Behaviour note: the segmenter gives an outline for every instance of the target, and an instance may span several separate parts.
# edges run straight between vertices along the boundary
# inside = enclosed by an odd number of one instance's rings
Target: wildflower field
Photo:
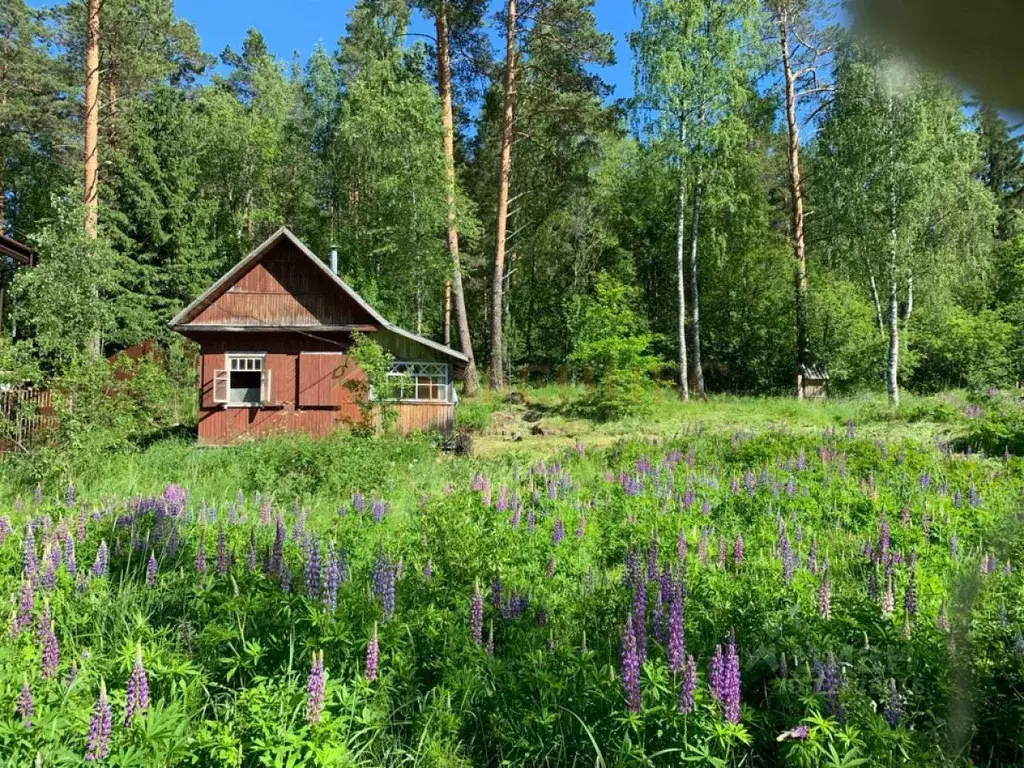
[[[540,460],[513,453],[482,461],[440,456],[427,439],[393,442],[344,437],[327,443],[351,465],[336,472],[308,458],[324,452],[310,448],[292,472],[269,478],[253,465],[250,484],[219,499],[194,489],[184,468],[144,495],[86,493],[80,485],[43,486],[8,505],[0,522],[0,585],[8,603],[0,651],[0,760],[5,765],[220,766],[699,765],[1012,765],[1024,762],[1024,531],[1021,526],[1024,459],[953,451],[947,443],[863,439],[853,422],[811,432],[680,429],[673,437],[589,447],[585,439]],[[209,463],[231,460],[224,450]]]

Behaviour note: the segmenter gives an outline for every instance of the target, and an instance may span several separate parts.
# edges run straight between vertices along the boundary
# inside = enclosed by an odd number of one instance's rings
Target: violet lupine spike
[[[915,618],[917,613],[917,600],[916,577],[916,572],[914,568],[910,568],[908,574],[907,582],[905,586],[904,599],[904,609],[909,620]]]
[[[827,577],[822,580],[818,590],[818,606],[819,614],[822,618],[829,619],[831,616],[831,586]]]
[[[683,670],[685,643],[684,610],[682,590],[679,586],[673,585],[669,609],[668,632],[668,647],[667,652],[669,669],[674,673],[679,673]]]
[[[433,575],[433,566],[432,561],[428,559],[424,565],[423,571],[423,575],[425,579],[431,579]]]
[[[483,597],[480,590],[479,583],[475,583],[470,606],[470,638],[473,643],[477,645],[482,645],[483,611]]]
[[[714,653],[709,663],[708,678],[708,686],[713,699],[717,702],[723,702],[724,678],[724,658],[721,644],[717,645]]]
[[[77,574],[77,560],[75,540],[72,536],[67,535],[64,540],[64,566],[67,573],[74,578]]]
[[[145,715],[148,710],[149,702],[149,691],[148,678],[143,663],[141,645],[137,645],[134,664],[128,680],[126,691],[126,712],[124,722],[124,727],[129,727],[137,716]]]
[[[201,527],[194,561],[195,569],[198,574],[205,574],[207,565],[206,559],[205,542],[205,528]]]
[[[902,702],[894,679],[890,679],[889,692],[884,718],[892,729],[898,726],[903,716]]]
[[[49,622],[44,635],[42,645],[42,654],[41,677],[44,679],[51,679],[56,677],[59,665],[59,644],[54,629],[53,620]]]
[[[821,690],[825,698],[825,711],[828,716],[842,720],[843,714],[839,696],[840,692],[840,684],[838,668],[833,652],[829,652],[827,661],[823,668],[823,677]]]
[[[817,537],[812,539],[809,549],[807,560],[807,570],[813,575],[817,575],[818,571],[818,544]]]
[[[492,580],[490,595],[490,602],[496,609],[500,609],[502,602],[502,582],[499,574],[497,572]]]
[[[22,720],[22,724],[25,729],[31,728],[34,711],[34,702],[31,690],[28,683],[27,677],[23,675],[23,683],[19,694],[16,701],[16,716]]]
[[[368,681],[372,682],[376,680],[378,672],[379,660],[379,651],[378,628],[377,623],[375,622],[370,640],[367,647],[365,663],[365,674]]]
[[[219,522],[218,529],[216,551],[216,562],[215,571],[217,575],[224,575],[228,572],[229,561],[225,535],[223,525]]]
[[[313,653],[311,665],[306,688],[306,720],[309,725],[317,725],[321,720],[325,695],[325,673],[323,661],[323,651]]]
[[[647,580],[655,580],[658,576],[658,561],[659,551],[657,530],[652,531],[652,538],[648,556],[647,575]]]
[[[795,562],[791,546],[787,535],[783,534],[781,548],[781,557],[783,569],[783,576],[786,583],[788,584],[792,583]]]
[[[631,712],[640,713],[642,706],[640,687],[640,663],[636,645],[636,635],[631,613],[627,618],[621,642],[621,660],[620,673],[626,700],[627,707]]]
[[[16,636],[22,631],[31,627],[33,622],[34,600],[34,588],[31,581],[25,579],[22,583],[17,612],[14,617],[11,628],[11,635]]]
[[[737,570],[741,567],[744,556],[744,543],[742,535],[737,535],[734,544],[734,549],[733,556],[734,566]]]
[[[387,509],[387,503],[382,499],[378,499],[373,502],[372,507],[372,516],[375,523],[381,523],[385,516]]]
[[[101,577],[106,575],[108,571],[108,547],[105,540],[101,540],[91,572],[94,577]]]
[[[723,708],[723,713],[726,720],[732,723],[738,723],[740,719],[740,709],[741,687],[739,657],[736,647],[734,634],[730,632],[730,638],[723,664],[722,679],[722,689],[721,693]]]
[[[633,601],[632,608],[633,626],[636,639],[636,651],[641,665],[646,662],[647,656],[646,612],[647,594],[647,588],[646,581],[639,577],[633,586]]]
[[[322,582],[320,594],[322,604],[328,613],[334,613],[337,607],[337,597],[340,580],[338,559],[334,542],[328,544],[325,564],[322,575]]]
[[[247,562],[248,572],[253,573],[256,571],[257,559],[257,547],[256,543],[255,530],[251,528],[248,545]]]
[[[686,563],[686,531],[684,530],[679,532],[679,537],[676,541],[676,555],[681,563]]]
[[[586,520],[585,516],[581,514],[578,521],[577,527],[575,533],[575,537],[577,541],[581,541],[585,534],[585,530]]]
[[[561,517],[559,516],[555,519],[552,536],[552,543],[557,546],[565,539],[565,528]]]
[[[153,586],[156,584],[157,570],[157,563],[154,552],[151,550],[150,556],[147,564],[145,581],[148,586]]]
[[[728,540],[723,536],[719,540],[717,564],[719,568],[724,569],[727,562]]]
[[[654,582],[655,586],[655,597],[651,620],[652,633],[656,642],[660,644],[665,644],[667,640],[667,633],[665,611],[665,602],[662,584],[660,579]]]
[[[107,696],[105,682],[101,679],[99,696],[95,704],[89,726],[86,743],[86,750],[84,756],[85,761],[90,762],[103,761],[109,754],[109,744],[112,722],[112,715]]]
[[[2,545],[6,538],[14,533],[9,520],[5,515],[0,518],[0,545]]]
[[[697,674],[695,658],[691,655],[687,655],[686,659],[683,666],[677,707],[679,712],[685,714],[691,713],[694,708],[694,697],[697,681]]]
[[[881,609],[883,617],[889,617],[894,613],[895,607],[895,598],[893,590],[892,578],[888,577],[886,584],[886,590],[882,593],[881,604]]]
[[[27,522],[25,528],[25,534],[23,546],[23,577],[27,579],[34,580],[38,577],[39,564],[36,552],[34,530],[31,522]]]
[[[485,645],[485,652],[488,657],[493,657],[494,653],[494,635],[493,620],[490,624],[489,629],[488,638]]]
[[[321,576],[320,554],[318,540],[312,540],[306,560],[304,572],[305,587],[307,596],[313,600],[318,599]]]
[[[395,590],[396,570],[395,566],[385,554],[383,549],[379,549],[371,573],[371,589],[374,595],[380,602],[382,607],[383,621],[388,622],[393,618],[395,606]]]

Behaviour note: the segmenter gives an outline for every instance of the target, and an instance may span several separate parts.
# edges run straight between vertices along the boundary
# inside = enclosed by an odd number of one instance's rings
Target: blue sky
[[[271,51],[281,58],[290,61],[295,50],[304,62],[319,41],[331,50],[344,31],[347,14],[356,0],[288,0],[284,4],[278,0],[176,0],[175,5],[179,16],[192,22],[197,30],[204,50],[218,55],[228,44],[238,49],[248,28],[253,27],[262,32]],[[617,64],[600,73],[614,87],[614,98],[631,95],[633,85],[630,52],[624,36],[635,27],[632,0],[596,0],[595,8],[599,29],[615,36]],[[420,18],[415,20],[410,32],[432,33],[432,26]],[[502,3],[492,0],[495,11]],[[492,13],[487,20],[490,25],[494,23]],[[43,2],[31,2],[39,6]]]

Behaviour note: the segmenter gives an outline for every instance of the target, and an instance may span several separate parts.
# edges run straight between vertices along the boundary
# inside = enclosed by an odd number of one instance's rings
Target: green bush
[[[603,419],[616,418],[626,415],[645,415],[652,410],[654,384],[651,376],[661,367],[661,360],[647,352],[653,340],[642,317],[636,310],[638,300],[635,289],[603,272],[597,276],[593,295],[577,299],[572,315],[578,319],[573,332],[574,350],[569,359],[581,374],[588,388],[587,407],[591,408],[596,416]]]

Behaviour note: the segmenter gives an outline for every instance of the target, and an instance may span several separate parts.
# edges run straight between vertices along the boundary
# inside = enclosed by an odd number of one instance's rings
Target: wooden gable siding
[[[449,362],[448,358],[435,350],[423,344],[418,343],[414,340],[396,333],[387,328],[383,328],[373,332],[371,338],[383,348],[393,355],[396,361],[409,362]]]
[[[314,265],[289,241],[281,240],[233,284],[215,298],[190,321],[191,325],[299,326],[376,324],[363,307],[346,294]]]

